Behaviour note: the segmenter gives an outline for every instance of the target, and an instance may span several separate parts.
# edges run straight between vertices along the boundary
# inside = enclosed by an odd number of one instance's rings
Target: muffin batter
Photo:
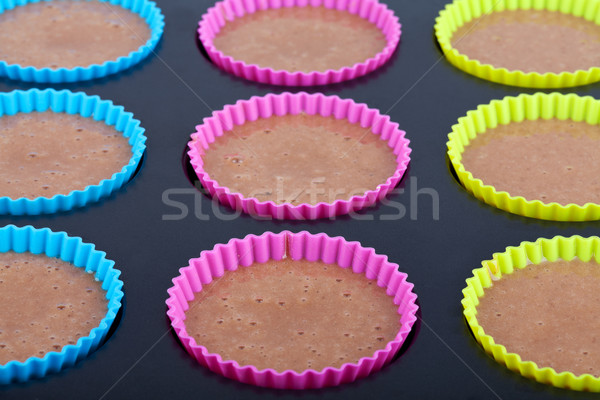
[[[338,367],[346,363],[356,363],[360,358],[372,356],[376,350],[385,348],[386,344],[395,338],[400,328],[398,307],[377,283],[349,269],[329,264],[299,260],[285,259],[244,267],[229,272],[205,286],[190,304],[185,323],[188,334],[211,352],[220,354],[224,360],[235,360],[241,365],[253,365],[260,369],[272,368],[279,372],[290,369],[300,372],[308,369],[321,370],[327,366]]]
[[[123,134],[102,121],[97,121],[77,115],[48,112],[19,113],[11,116],[0,116],[0,196],[7,196],[13,199],[21,198],[52,197],[57,194],[68,194],[74,190],[83,190],[86,186],[98,184],[104,179],[109,179],[127,165],[132,155],[131,148]]]
[[[396,157],[386,142],[366,128],[348,121],[317,115],[298,114],[272,117],[245,123],[217,138],[202,157],[205,171],[222,186],[228,187],[232,193],[240,193],[247,198],[253,197],[259,200],[298,205],[304,203],[315,204],[322,202],[330,203],[338,199],[347,200],[354,195],[362,195],[368,190],[373,190],[393,175],[397,167]]]
[[[486,289],[477,308],[477,320],[487,334],[493,337],[496,343],[504,345],[508,352],[518,353],[524,361],[533,361],[540,367],[553,367],[557,372],[570,371],[577,375],[585,373],[600,377],[600,300],[598,290],[600,283],[600,267],[595,261],[583,262],[577,258],[571,261],[544,262],[537,265],[530,265],[494,282],[492,287]]]
[[[384,49],[387,43],[385,36],[377,27],[368,21],[348,12],[322,7],[281,7],[283,8],[262,10],[227,22],[214,39],[213,43],[216,48],[225,54],[237,60],[263,67],[269,67],[276,70],[299,71],[305,72],[335,70],[361,63],[373,57]]]
[[[130,52],[136,51],[151,38],[150,26],[138,15],[122,7],[113,5],[107,2],[91,1],[56,0],[48,2],[31,3],[0,13],[0,59],[10,64],[56,69],[61,67],[68,68],[98,64],[128,56]]]
[[[498,126],[479,135],[466,147],[462,156],[462,162],[466,170],[472,173],[474,177],[482,180],[484,184],[493,186],[499,191],[505,191],[514,196],[521,196],[528,200],[540,200],[545,203],[556,202],[563,205],[571,203],[583,205],[589,202],[600,203],[600,177],[597,172],[600,168],[600,126],[569,120],[554,119],[546,120],[539,119],[507,124]]]
[[[53,351],[60,352],[63,346],[76,343],[80,337],[87,336],[94,327],[98,326],[107,311],[107,300],[99,282],[82,268],[78,268],[59,259],[30,253],[0,252],[0,302],[3,306],[0,310],[0,366],[12,360],[24,361],[33,356],[42,357],[48,352]]]
[[[507,10],[484,15],[467,23],[458,29],[452,36],[452,46],[467,57],[498,68],[544,73],[550,72],[557,73],[565,71],[587,70],[593,66],[600,67],[600,26],[583,18],[564,13],[544,10]]]

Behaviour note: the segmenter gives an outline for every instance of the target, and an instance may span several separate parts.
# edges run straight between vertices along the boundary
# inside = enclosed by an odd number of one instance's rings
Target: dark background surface
[[[234,101],[272,92],[297,91],[302,89],[275,87],[245,81],[220,71],[200,51],[196,39],[197,22],[213,0],[157,0],[166,18],[165,33],[154,54],[134,68],[107,78],[88,82],[51,86],[100,95],[132,111],[146,129],[148,148],[139,174],[120,191],[94,205],[55,215],[27,217],[0,216],[0,224],[32,225],[79,236],[106,252],[123,274],[125,297],[122,317],[114,333],[100,349],[74,367],[43,379],[0,387],[1,399],[233,398],[238,399],[313,398],[342,399],[367,398],[525,399],[598,398],[592,394],[572,392],[540,384],[511,372],[486,355],[470,334],[462,315],[461,292],[472,269],[509,245],[556,235],[597,235],[599,223],[565,223],[540,221],[512,215],[487,206],[469,195],[454,179],[446,158],[446,138],[456,120],[479,104],[508,95],[535,91],[493,84],[465,74],[445,62],[433,36],[434,19],[447,0],[388,0],[403,24],[400,48],[382,69],[353,81],[303,90],[347,97],[385,112],[406,131],[413,150],[410,170],[399,186],[404,192],[391,195],[387,200],[404,205],[408,214],[398,219],[399,206],[377,205],[356,216],[310,222],[260,221],[247,216],[234,217],[227,208],[213,204],[209,198],[195,192],[185,170],[184,152],[188,138],[202,118]],[[281,391],[254,387],[223,378],[198,365],[183,349],[172,332],[165,311],[166,291],[179,269],[202,251],[235,237],[285,229],[342,236],[374,248],[406,271],[419,297],[422,318],[400,357],[372,377],[338,387],[306,391]],[[180,215],[180,210],[164,203],[162,194],[171,189],[171,198],[186,205],[189,214],[176,220],[163,219]],[[0,91],[50,87],[0,79]],[[600,83],[563,91],[600,98]],[[439,198],[439,220],[434,214],[433,190]],[[208,221],[197,218],[195,213],[208,215]]]

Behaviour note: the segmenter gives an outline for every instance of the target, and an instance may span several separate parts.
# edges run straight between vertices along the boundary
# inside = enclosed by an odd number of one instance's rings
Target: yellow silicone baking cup
[[[600,66],[574,72],[548,73],[541,74],[537,72],[526,73],[519,70],[509,70],[505,68],[497,68],[489,64],[482,64],[478,61],[470,59],[453,48],[451,42],[452,36],[457,29],[472,20],[486,14],[505,10],[530,9],[556,11],[581,17],[600,25],[600,0],[457,0],[449,4],[440,13],[436,19],[435,30],[436,37],[447,60],[456,67],[468,73],[487,80],[508,85],[533,88],[560,88],[578,86],[600,81]]]
[[[493,259],[482,261],[482,267],[473,270],[473,276],[466,280],[467,286],[463,291],[463,298],[462,303],[466,320],[476,340],[482,345],[486,352],[499,363],[529,379],[533,379],[541,383],[552,385],[556,387],[581,391],[600,392],[600,379],[589,374],[577,375],[568,371],[558,372],[550,367],[540,367],[533,361],[523,361],[517,353],[509,353],[503,345],[495,343],[494,339],[485,333],[483,328],[478,324],[476,307],[484,293],[484,289],[489,288],[493,281],[501,279],[503,275],[507,275],[513,273],[515,269],[522,269],[531,264],[538,264],[544,261],[554,261],[561,259],[569,261],[576,257],[587,263],[592,259],[600,263],[600,237],[594,237],[584,238],[580,236],[565,237],[557,236],[551,239],[540,238],[535,242],[523,242],[517,247],[507,247],[506,252],[493,254]]]
[[[462,155],[466,147],[475,137],[496,126],[525,120],[546,119],[556,118],[562,120],[583,121],[595,125],[600,123],[600,101],[589,96],[581,97],[574,94],[545,93],[536,93],[532,95],[522,94],[516,97],[507,96],[501,100],[494,100],[486,105],[479,105],[476,110],[468,111],[466,116],[459,118],[458,123],[453,126],[447,144],[449,159],[461,184],[478,199],[495,207],[515,214],[539,219],[561,221],[587,221],[600,219],[600,205],[595,203],[561,205],[555,202],[545,203],[540,200],[527,200],[521,196],[513,196],[505,191],[497,191],[495,187],[486,184],[480,179],[476,178],[462,165]],[[490,164],[499,160],[490,159]]]

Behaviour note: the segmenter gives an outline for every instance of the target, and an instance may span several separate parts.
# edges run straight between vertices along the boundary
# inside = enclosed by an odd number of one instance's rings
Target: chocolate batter
[[[284,259],[240,268],[234,272],[228,272],[205,287],[190,304],[185,320],[187,332],[210,351],[221,355],[224,360],[235,360],[241,365],[253,365],[260,369],[272,368],[279,372],[290,369],[300,372],[310,368],[319,371],[328,366],[339,367],[346,363],[356,363],[360,358],[372,356],[376,350],[385,348],[386,344],[394,339],[400,328],[398,307],[377,283],[351,270],[334,265],[303,260]]]
[[[0,252],[0,303],[3,305],[0,310],[0,366],[12,360],[23,361],[33,356],[42,357],[48,352],[55,351],[60,352],[63,346],[76,343],[80,337],[87,336],[94,327],[98,326],[107,311],[107,301],[100,282],[94,280],[94,276],[85,271],[59,259],[30,253]]]
[[[108,2],[90,1],[57,0],[48,2],[31,3],[0,13],[0,59],[10,64],[56,69],[61,67],[68,68],[98,64],[117,59],[137,50],[149,40],[151,33],[149,25],[138,15],[122,7],[113,5]]]
[[[464,168],[485,184],[493,186],[499,191],[505,191],[514,196],[522,196],[528,200],[538,199],[545,203],[556,202],[563,205],[571,203],[582,205],[588,202],[600,203],[600,177],[597,172],[600,168],[600,126],[569,120],[549,119],[551,120],[526,120],[522,122],[500,125],[479,135],[466,147],[462,157]]]
[[[321,202],[331,203],[337,199],[349,200],[353,195],[361,195],[368,190],[373,190],[393,175],[397,166],[396,157],[386,142],[366,128],[348,121],[317,115],[295,115],[275,116],[246,123],[217,138],[203,157],[205,171],[221,185],[248,198],[253,197],[259,200],[298,205],[303,203],[314,204]]]
[[[593,66],[600,67],[600,26],[583,18],[559,12],[543,10],[512,10],[492,13],[473,20],[460,27],[452,36],[452,46],[467,57],[498,68],[544,73],[548,72],[559,73],[565,71],[587,70]]]
[[[131,147],[125,137],[113,127],[102,122],[72,114],[48,112],[32,112],[0,117],[0,196],[7,196],[13,199],[24,197],[32,199],[38,197],[51,197],[57,194],[67,194],[74,190],[82,190],[89,185],[99,184],[101,180],[107,179],[127,165],[132,155]]]
[[[343,67],[349,67],[373,57],[384,49],[387,43],[385,36],[377,27],[368,21],[346,11],[311,6],[261,10],[227,22],[212,42],[217,49],[237,60],[263,67],[268,67],[279,70],[311,72],[316,71],[337,70]]]
[[[494,282],[492,287],[486,289],[477,308],[477,320],[487,334],[493,337],[496,343],[504,345],[508,352],[518,353],[524,361],[533,361],[540,367],[553,367],[557,372],[570,371],[577,375],[585,373],[600,377],[600,295],[597,290],[600,285],[600,266],[594,261],[586,263],[577,259],[570,261],[544,262],[540,264],[528,266]]]

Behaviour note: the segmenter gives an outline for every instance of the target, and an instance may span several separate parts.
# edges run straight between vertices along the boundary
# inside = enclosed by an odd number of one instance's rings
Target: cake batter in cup
[[[600,183],[595,172],[599,167],[597,153],[600,149],[600,101],[587,96],[536,93],[532,95],[524,94],[493,101],[469,112],[453,126],[447,144],[448,156],[460,183],[477,198],[490,205],[515,214],[539,219],[563,221],[586,221],[600,219]]]
[[[322,94],[285,93],[276,95],[271,94],[238,102],[214,113],[199,126],[188,145],[191,164],[204,188],[220,202],[234,209],[257,216],[280,219],[314,219],[346,214],[377,202],[398,184],[408,165],[411,149],[403,131],[385,115],[351,100]]]
[[[483,261],[481,268],[473,270],[473,277],[467,279],[467,286],[463,291],[464,315],[475,338],[496,361],[524,377],[561,388],[583,391],[600,392],[600,371],[597,364],[600,351],[596,338],[600,311],[597,299],[597,288],[600,283],[600,238],[575,236],[569,237],[557,236],[551,239],[539,239],[534,242],[523,242],[515,247],[508,247],[505,252],[494,254],[492,260]]]
[[[254,385],[284,389],[305,389],[339,385],[362,378],[379,370],[393,359],[406,339],[416,319],[417,306],[412,284],[406,281],[407,276],[385,257],[355,242],[349,242],[342,238],[305,232],[295,233],[285,231],[277,234],[268,232],[260,236],[249,235],[243,239],[233,239],[226,244],[218,244],[212,251],[203,251],[199,258],[190,259],[190,265],[181,269],[168,292],[168,315],[175,331],[186,350],[200,363],[213,371],[231,379]]]
[[[53,232],[47,228],[37,229],[31,226],[19,227],[8,225],[0,229],[0,257],[2,264],[0,272],[0,294],[3,306],[0,312],[0,383],[22,382],[35,378],[40,378],[73,366],[102,345],[121,306],[123,282],[119,279],[120,271],[114,268],[114,262],[106,259],[104,252],[96,250],[93,244],[83,243],[81,238],[68,236],[65,232]]]
[[[146,0],[41,0],[26,0],[22,1],[0,0],[0,76],[18,80],[48,83],[72,82],[93,79],[116,73],[133,66],[153,52],[162,34],[164,26],[164,17],[154,2]]]
[[[257,82],[289,86],[314,86],[350,80],[373,71],[388,61],[398,45],[400,37],[400,25],[392,10],[377,0],[311,0],[271,1],[253,0],[249,1],[225,0],[217,3],[206,12],[200,21],[198,31],[199,37],[211,60],[220,68],[234,75]]]
[[[106,100],[79,92],[31,89],[0,94],[0,192],[0,214],[33,215],[63,211],[87,205],[109,195],[120,188],[130,180],[137,168],[145,150],[144,130],[132,114]]]
[[[447,60],[459,69],[483,79],[508,85],[536,88],[557,88],[578,86],[600,81],[600,11],[598,0],[533,1],[529,0],[456,0],[441,11],[435,25],[436,37]]]

